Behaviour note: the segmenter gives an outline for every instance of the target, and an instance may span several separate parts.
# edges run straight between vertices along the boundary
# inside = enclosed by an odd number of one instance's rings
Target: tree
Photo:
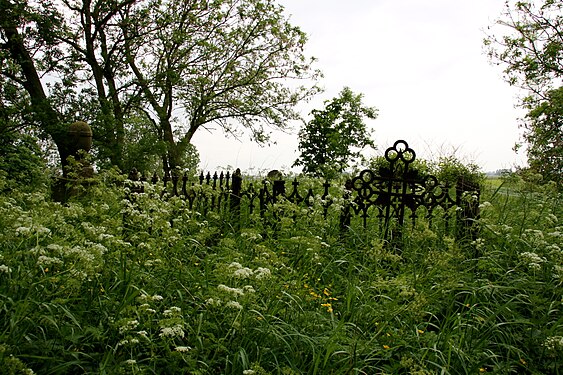
[[[360,157],[360,151],[367,146],[376,147],[370,138],[370,134],[364,121],[365,118],[372,119],[377,118],[377,109],[362,105],[362,94],[355,94],[346,86],[338,96],[330,101],[325,101],[325,110],[312,110],[313,119],[306,124],[299,132],[299,149],[301,156],[294,162],[293,166],[303,166],[303,172],[315,176],[322,176],[329,178],[343,171],[354,158]]]
[[[77,113],[93,125],[97,155],[119,166],[125,166],[122,153],[133,148],[126,146],[126,134],[140,134],[133,128],[143,121],[144,132],[150,130],[167,146],[161,156],[166,170],[179,166],[186,155],[194,153],[190,141],[197,130],[215,125],[230,133],[238,134],[241,128],[248,128],[257,142],[267,141],[266,125],[283,128],[288,121],[299,117],[293,108],[295,104],[319,92],[314,83],[318,75],[303,54],[305,34],[289,23],[281,7],[272,0],[115,0],[46,0],[38,3],[21,0],[0,0],[3,11],[0,15],[0,71],[5,78],[25,89],[36,117],[36,122],[57,144],[61,158],[65,163],[64,140],[65,123],[73,122]],[[301,80],[306,81],[302,86],[294,83]]]
[[[495,30],[497,35],[488,36],[485,40],[490,60],[503,66],[505,80],[510,84],[524,89],[527,94],[521,99],[519,105],[528,111],[520,126],[524,129],[523,139],[527,145],[527,152],[530,168],[542,173],[544,177],[553,179],[561,185],[563,170],[561,166],[561,139],[563,139],[563,119],[561,90],[563,89],[563,5],[561,1],[547,0],[506,2],[505,11],[496,23],[500,30]]]
[[[299,118],[293,108],[300,101],[318,93],[317,86],[287,85],[292,81],[316,79],[319,73],[311,69],[311,62],[304,57],[303,51],[306,35],[288,22],[283,13],[283,8],[271,0],[217,0],[211,1],[189,0],[151,0],[141,7],[124,14],[121,22],[127,61],[139,89],[148,106],[146,111],[168,146],[165,168],[175,168],[197,130],[213,124],[236,136],[240,133],[239,126],[250,131],[253,139],[262,144],[269,138],[264,125],[269,125],[284,129],[289,120]]]
[[[563,87],[553,90],[547,91],[547,98],[537,103],[535,101],[530,105],[526,120],[528,132],[524,133],[524,138],[528,144],[534,146],[528,148],[528,153],[529,165],[532,170],[542,175],[545,180],[555,181],[562,189],[563,176]]]
[[[32,7],[23,1],[0,0],[0,66],[0,73],[3,77],[2,84],[12,89],[1,91],[2,96],[1,100],[10,102],[14,95],[5,95],[16,90],[21,94],[20,104],[20,111],[17,115],[13,113],[9,116],[22,117],[27,125],[32,124],[36,125],[44,135],[48,135],[56,145],[64,167],[69,154],[65,134],[65,130],[61,123],[60,113],[55,110],[42,83],[39,71],[38,64],[42,65],[44,73],[53,72],[53,62],[59,55],[58,44],[54,37],[56,31],[60,30],[61,20],[52,3],[47,0]],[[40,61],[34,57],[40,55]]]

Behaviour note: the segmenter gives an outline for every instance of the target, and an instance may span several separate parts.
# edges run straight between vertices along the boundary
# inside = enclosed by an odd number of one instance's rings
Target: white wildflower
[[[235,301],[229,301],[225,306],[229,308],[238,309],[236,310],[241,310],[242,308],[242,306],[239,302]]]
[[[485,209],[490,207],[493,205],[490,202],[486,201],[482,203],[479,206],[480,209]]]
[[[124,322],[119,329],[120,334],[122,334],[130,330],[132,330],[136,328],[138,326],[139,322],[136,320],[128,320]]]
[[[11,273],[12,271],[12,269],[6,265],[2,264],[1,266],[0,264],[0,273]]]
[[[250,285],[247,285],[243,287],[243,291],[246,293],[254,293],[256,292],[254,288]]]
[[[32,230],[28,227],[21,226],[17,228],[16,228],[15,232],[17,236],[21,236],[28,235],[31,231]]]
[[[216,299],[210,298],[206,300],[206,305],[212,306],[216,307],[221,305],[222,303],[223,302],[219,299]]]
[[[521,252],[523,253],[519,254],[520,258],[526,263],[527,263],[529,268],[533,270],[537,271],[541,269],[541,264],[547,262],[546,258],[540,256],[532,252]]]
[[[58,264],[62,264],[63,262],[61,259],[42,255],[38,257],[37,264],[40,266],[46,266]]]
[[[551,336],[546,339],[543,344],[548,350],[554,351],[563,349],[563,336]]]
[[[246,279],[252,276],[253,272],[250,268],[245,267],[243,268],[237,269],[233,274],[234,277],[242,279]]]
[[[254,277],[257,279],[266,279],[270,277],[271,276],[271,272],[268,268],[258,267],[254,272]]]
[[[135,365],[137,363],[136,360],[132,359],[129,359],[123,362],[127,365]]]
[[[557,216],[551,213],[547,215],[546,218],[551,224],[556,224],[558,223],[558,219]]]
[[[181,313],[181,308],[174,306],[171,307],[171,308],[164,311],[163,314],[166,317],[170,317],[178,315]]]
[[[241,264],[237,262],[234,262],[230,263],[228,267],[230,268],[239,269],[243,268]]]
[[[192,347],[184,346],[178,346],[174,348],[176,349],[175,350],[179,352],[187,352],[192,349],[190,348]]]
[[[177,324],[171,327],[165,327],[161,329],[161,333],[158,335],[161,337],[184,337],[185,334],[183,328],[180,324]]]
[[[221,291],[231,294],[235,296],[240,296],[244,295],[244,293],[242,289],[236,288],[232,288],[222,284],[219,284],[217,288]]]
[[[243,371],[243,375],[251,375],[255,374],[255,371],[250,369],[245,370]]]

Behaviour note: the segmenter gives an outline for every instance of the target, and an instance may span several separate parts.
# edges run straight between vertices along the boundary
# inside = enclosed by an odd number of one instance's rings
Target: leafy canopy
[[[268,141],[269,127],[284,128],[289,121],[300,117],[293,107],[319,92],[316,81],[320,74],[313,66],[314,60],[304,55],[306,35],[290,23],[283,7],[273,0],[118,0],[109,2],[105,0],[47,0],[38,2],[0,0],[0,75],[3,80],[25,92],[31,104],[30,112],[35,113],[35,125],[56,142],[62,160],[66,159],[65,131],[68,124],[77,120],[83,120],[93,125],[95,153],[101,166],[106,162],[124,168],[134,156],[123,154],[140,148],[130,142],[142,132],[147,144],[152,142],[159,147],[144,147],[144,151],[158,153],[166,170],[177,167],[192,153],[191,139],[199,129],[220,128],[227,134],[239,135],[245,131],[258,143]],[[150,156],[143,163],[153,164]]]
[[[551,0],[535,1],[507,1],[505,10],[492,29],[495,35],[488,36],[485,41],[490,60],[504,68],[504,78],[509,84],[522,88],[526,94],[520,100],[519,105],[528,111],[521,124],[524,131],[523,140],[527,145],[527,154],[530,168],[534,171],[543,174],[544,178],[556,181],[560,187],[563,174],[562,162],[563,116],[563,107],[561,91],[563,87],[563,2]]]
[[[312,119],[299,132],[299,149],[301,156],[294,162],[294,166],[303,166],[303,172],[315,176],[333,177],[337,173],[342,172],[353,159],[361,156],[360,151],[367,146],[375,147],[364,119],[375,119],[377,115],[377,109],[364,106],[362,102],[363,94],[354,94],[349,87],[345,87],[338,96],[330,101],[325,101],[325,109],[311,111]]]

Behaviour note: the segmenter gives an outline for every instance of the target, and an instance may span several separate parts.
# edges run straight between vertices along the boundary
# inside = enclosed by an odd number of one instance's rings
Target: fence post
[[[237,168],[235,172],[232,174],[231,179],[230,205],[230,209],[233,218],[236,222],[236,227],[240,228],[241,215],[240,210],[240,206],[242,187],[242,177],[241,173],[240,168]]]
[[[273,202],[271,203],[276,203],[277,201],[277,197],[281,195],[283,197],[285,197],[285,181],[283,180],[277,180],[273,181]]]
[[[476,240],[479,229],[476,220],[478,220],[480,216],[479,204],[480,198],[480,187],[478,183],[465,180],[461,177],[457,179],[456,188],[456,206],[458,207],[457,220],[457,240],[465,239]]]
[[[345,183],[345,190],[343,198],[344,201],[340,217],[340,229],[341,237],[343,237],[347,232],[351,222],[350,200],[352,192],[353,184],[351,179],[347,179]]]

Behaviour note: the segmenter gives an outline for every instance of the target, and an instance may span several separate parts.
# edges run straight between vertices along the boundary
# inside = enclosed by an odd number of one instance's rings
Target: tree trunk
[[[25,79],[22,83],[23,86],[30,96],[31,103],[31,107],[34,117],[44,132],[51,136],[57,147],[61,161],[63,174],[68,163],[67,159],[70,154],[67,142],[67,130],[63,125],[60,120],[59,114],[53,109],[46,95],[33,60],[25,46],[23,40],[16,27],[4,21],[1,26],[8,42],[2,47],[8,50],[13,60],[18,64]]]

